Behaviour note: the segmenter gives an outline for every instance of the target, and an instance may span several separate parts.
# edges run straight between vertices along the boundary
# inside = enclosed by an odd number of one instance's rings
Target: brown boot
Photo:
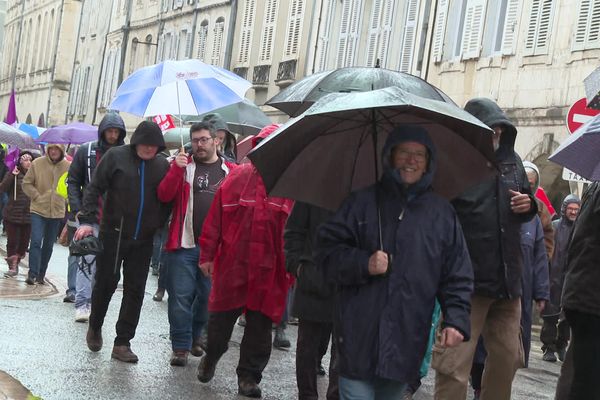
[[[130,346],[124,345],[119,346],[115,345],[112,351],[111,357],[120,361],[130,363],[137,363],[138,359],[137,355],[131,351]]]
[[[7,273],[5,275],[9,277],[13,277],[17,275],[18,275],[18,269],[19,257],[18,255],[14,255],[6,258],[5,259],[8,265],[9,269]]]
[[[94,352],[98,352],[102,348],[103,342],[101,331],[101,329],[97,330],[99,331],[95,331],[90,327],[88,327],[86,338],[87,345],[90,350]]]

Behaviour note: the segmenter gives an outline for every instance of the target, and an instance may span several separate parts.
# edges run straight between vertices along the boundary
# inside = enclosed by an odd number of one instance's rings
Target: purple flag
[[[15,94],[14,89],[11,93],[11,96],[9,100],[8,109],[6,117],[4,121],[6,123],[10,125],[14,124],[18,120],[17,118],[16,109]]]
[[[9,171],[12,171],[16,165],[19,158],[20,151],[18,147],[14,146],[10,146],[5,157],[4,164],[8,167]]]

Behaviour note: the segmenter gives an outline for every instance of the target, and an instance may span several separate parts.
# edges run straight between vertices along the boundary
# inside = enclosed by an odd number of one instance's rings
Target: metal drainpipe
[[[125,64],[125,57],[127,53],[128,43],[130,30],[131,16],[131,12],[133,0],[128,0],[126,19],[125,24],[122,28],[123,32],[123,40],[121,48],[121,52],[119,69],[117,85],[118,87],[122,83]]]
[[[67,124],[68,118],[68,110],[72,95],[72,87],[75,67],[77,62],[78,51],[80,42],[80,36],[83,19],[83,13],[86,1],[87,0],[82,0],[82,4],[80,14],[80,20],[77,33],[76,41],[75,56],[73,62],[71,77],[71,83],[68,98],[67,104],[67,108],[65,111],[65,117],[64,124]]]
[[[432,53],[432,49],[435,31],[435,25],[437,16],[438,0],[434,0],[434,6],[432,12],[433,18],[433,22],[430,27],[431,31],[429,43],[429,47],[427,50],[427,61],[424,67],[425,71],[423,78],[427,82],[429,71],[429,66],[431,61]]]
[[[51,77],[49,84],[49,89],[47,106],[46,115],[46,126],[50,120],[50,113],[52,94],[54,85],[54,81],[58,51],[58,47],[60,36],[60,26],[62,26],[62,20],[65,0],[61,0],[60,12],[57,18],[57,26],[56,30],[54,51],[53,58],[52,66]]]
[[[314,74],[316,65],[316,60],[318,48],[318,39],[320,31],[322,16],[324,0],[321,0],[318,20],[317,21],[317,26],[316,39],[314,48],[313,59],[313,63],[311,71],[311,74]],[[310,21],[310,26],[308,39],[307,44],[306,58],[305,63],[304,72],[305,76],[308,68],[308,64],[309,60],[308,54],[310,53],[311,42],[313,29],[315,10],[316,10],[316,1],[314,1]]]
[[[229,70],[231,66],[232,51],[233,43],[235,35],[235,27],[237,16],[237,0],[232,0],[230,10],[231,8],[230,21],[228,31],[228,38],[224,58],[224,68]]]
[[[159,12],[157,20],[159,24],[159,27],[156,40],[157,46],[155,56],[155,64],[158,63],[159,55],[159,48],[160,40],[162,40],[161,37],[164,31],[164,27],[165,23],[163,19],[163,13],[162,6],[159,10]]]
[[[104,37],[104,45],[102,53],[102,61],[100,65],[99,77],[96,89],[94,104],[93,113],[92,124],[95,124],[97,115],[98,102],[102,80],[102,76],[104,71],[105,63],[104,64],[105,59],[108,42],[108,36],[110,32],[110,21],[109,26]],[[109,21],[111,18],[113,13],[114,3],[111,6],[111,11],[109,15]]]
[[[12,74],[11,95],[13,91],[14,92],[16,84],[16,77],[17,67],[19,59],[20,48],[22,36],[23,21],[24,19],[25,0],[20,0],[22,1],[20,21],[19,24],[19,29],[17,45],[15,57],[14,65],[12,69]]]
[[[194,46],[193,45],[196,32],[197,22],[199,12],[199,8],[195,3],[194,5],[194,12],[192,25],[191,29],[192,41],[192,45],[190,51],[189,58],[192,59],[193,57],[194,50]]]

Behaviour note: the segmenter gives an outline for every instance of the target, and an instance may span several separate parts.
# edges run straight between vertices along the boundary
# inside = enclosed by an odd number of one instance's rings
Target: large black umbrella
[[[389,132],[398,124],[406,123],[419,124],[427,130],[433,141],[437,151],[437,167],[433,185],[434,190],[449,199],[461,193],[467,188],[496,173],[493,163],[492,131],[473,116],[451,103],[421,97],[397,87],[387,88],[366,92],[330,94],[318,101],[300,117],[291,120],[257,146],[248,156],[259,171],[270,194],[302,201],[335,211],[349,192],[374,184],[376,177],[376,168],[380,173],[382,148]],[[377,157],[373,145],[373,132],[376,132]]]
[[[584,79],[584,83],[587,101],[587,108],[600,109],[600,67],[598,67],[589,75]]]
[[[394,86],[399,87],[416,95],[437,100],[453,103],[451,99],[438,89],[420,78],[409,74],[381,68],[361,67],[349,67],[322,72],[308,76],[291,85],[276,95],[265,103],[284,112],[293,117],[298,116],[308,109],[312,104],[327,94],[339,92],[362,92]]]

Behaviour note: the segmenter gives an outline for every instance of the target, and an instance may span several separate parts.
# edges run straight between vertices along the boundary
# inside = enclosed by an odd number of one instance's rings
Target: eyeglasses
[[[395,152],[395,157],[402,160],[406,160],[410,158],[414,159],[415,161],[419,163],[423,163],[427,161],[427,157],[428,157],[426,152],[413,152],[405,150],[400,149]]]
[[[199,143],[203,145],[207,144],[209,141],[210,140],[215,138],[209,137],[204,137],[200,138],[195,138],[190,141],[194,144],[199,144]]]

